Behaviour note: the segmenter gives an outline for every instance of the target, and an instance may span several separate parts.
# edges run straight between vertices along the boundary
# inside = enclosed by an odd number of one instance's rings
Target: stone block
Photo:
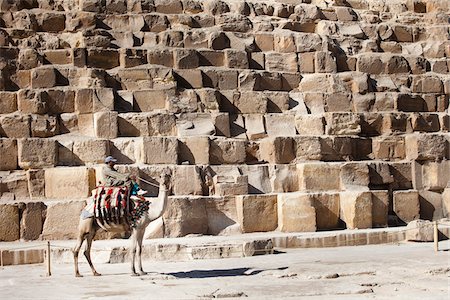
[[[408,223],[405,230],[406,232],[406,241],[427,242],[433,242],[434,240],[434,232],[433,223],[429,221],[421,220],[415,220]]]
[[[24,198],[29,198],[30,195],[28,189],[28,184],[26,171],[19,170],[21,171],[14,171],[4,172],[0,176],[0,191],[2,194],[1,196],[2,200],[16,200]]]
[[[297,161],[314,160],[321,160],[322,156],[322,147],[321,138],[316,136],[294,136],[295,146],[295,154]]]
[[[351,111],[352,109],[352,94],[343,92],[334,92],[336,93],[332,93],[325,95],[325,103],[326,107],[325,108],[327,112],[338,112]]]
[[[423,190],[419,191],[420,215],[420,219],[433,221],[442,219],[444,217],[443,212],[443,199],[442,194],[438,192]]]
[[[190,234],[206,234],[208,231],[208,219],[205,198],[199,197],[194,197],[170,197],[167,208],[163,215],[164,227],[164,237],[181,237]]]
[[[117,159],[119,164],[130,164],[143,161],[142,154],[142,139],[140,138],[134,139],[136,138],[118,138],[110,141],[110,154]]]
[[[314,73],[315,71],[315,52],[308,52],[304,53],[299,53],[298,56],[299,71],[302,73]]]
[[[266,137],[267,136],[264,123],[264,115],[260,114],[248,114],[244,116],[245,130],[247,138],[247,139],[251,140],[255,140]]]
[[[236,202],[235,197],[208,197],[206,200],[206,206],[208,221],[208,234],[219,235],[233,233],[241,233],[240,228],[235,228],[240,226],[236,223],[238,223],[236,207]]]
[[[443,215],[445,218],[449,218],[450,216],[450,188],[445,188],[442,194],[442,209]]]
[[[312,204],[315,209],[316,213],[316,225],[317,229],[334,229],[339,227],[339,217],[340,213],[339,198],[339,193],[316,193],[312,194],[309,194],[312,200]]]
[[[178,136],[182,137],[191,136],[208,136],[215,135],[215,127],[212,119],[210,115],[206,113],[186,113],[188,114],[183,114],[176,120],[176,124],[178,133]]]
[[[170,89],[168,90],[139,90],[133,92],[134,101],[133,105],[136,111],[145,112],[151,112],[155,110],[167,108],[168,96],[174,96],[174,90]]]
[[[314,206],[313,206],[311,197],[307,194],[299,193],[282,193],[278,195],[277,203],[278,221],[278,230],[285,232],[312,232],[316,231],[316,212]]]
[[[83,140],[76,140],[74,141],[72,150],[74,155],[77,162],[81,164],[98,164],[103,163],[105,158],[110,154],[110,144],[109,140],[103,139],[87,139]]]
[[[180,140],[179,147],[179,161],[182,163],[187,162],[190,164],[199,164],[197,165],[209,164],[210,150],[209,152],[210,142],[208,136],[194,136],[192,137],[186,137]]]
[[[77,200],[79,201],[58,202],[49,204],[47,207],[46,218],[43,226],[42,237],[45,240],[59,240],[76,239],[78,234],[78,225],[81,211],[84,206],[84,201]]]
[[[85,114],[102,111],[114,111],[114,95],[112,89],[104,88],[99,88],[97,89],[81,89],[77,90],[75,97],[75,111],[80,114]]]
[[[294,53],[284,53],[272,52],[268,52],[265,56],[265,64],[266,70],[271,71],[291,72],[293,73],[298,72],[298,68],[297,55]]]
[[[317,191],[336,190],[340,190],[340,167],[338,164],[320,163],[304,163],[296,165],[299,173],[299,189],[303,191]]]
[[[77,128],[79,132],[80,133],[84,136],[94,137],[95,136],[94,125],[94,115],[92,114],[79,114],[77,117]]]
[[[18,163],[18,150],[17,141],[14,139],[1,138],[0,141],[0,153],[2,154],[0,157],[0,171],[13,170],[17,169]]]
[[[196,166],[176,166],[174,170],[173,183],[173,191],[174,195],[203,195],[202,186],[202,181],[200,173],[200,168]]]
[[[262,92],[244,91],[234,100],[234,105],[238,110],[241,114],[263,114],[267,112],[268,99]]]
[[[382,190],[372,190],[372,227],[387,227],[388,223],[389,199],[389,195],[388,191]]]
[[[406,150],[406,158],[410,160],[416,160],[420,161],[427,160],[440,160],[448,157],[448,143],[446,139],[443,135],[431,134],[412,134],[406,136],[405,140]]]
[[[93,114],[93,123],[95,136],[98,138],[102,138],[111,139],[118,137],[118,112],[98,112]]]
[[[123,49],[123,48],[119,50],[120,55],[119,59],[120,63],[121,66],[125,68],[130,68],[142,65],[146,65],[147,63],[147,56],[148,58],[147,51],[144,49]]]
[[[178,139],[171,137],[144,137],[142,145],[143,163],[150,164],[178,164]]]
[[[309,114],[307,115],[296,115],[295,118],[295,126],[299,135],[322,135],[324,134],[325,126],[325,120],[323,116],[319,114]]]
[[[277,214],[277,195],[241,195],[236,197],[237,218],[243,233],[256,232],[263,232],[272,231],[276,229],[278,225]]]
[[[382,60],[381,57],[373,55],[363,55],[358,58],[357,65],[357,70],[360,72],[371,74],[379,74],[383,72],[385,68],[385,64]]]
[[[394,179],[390,171],[389,166],[387,163],[379,162],[372,162],[368,164],[369,170],[369,174],[370,184],[373,185],[382,185],[394,182]]]
[[[239,164],[244,163],[246,158],[245,143],[244,141],[235,139],[225,139],[215,138],[210,141],[210,164]]]
[[[43,55],[44,63],[46,63],[54,65],[60,65],[71,64],[73,59],[73,54],[72,50],[66,49],[59,49],[55,50],[44,50]]]
[[[233,49],[225,49],[224,52],[224,63],[225,67],[230,68],[244,69],[248,69],[249,67],[249,63],[248,56],[246,51],[241,51]]]
[[[268,165],[242,165],[238,167],[242,174],[242,175],[247,176],[248,180],[248,194],[264,194],[271,193],[272,189],[270,178],[269,168]]]
[[[413,131],[428,132],[436,132],[440,130],[439,115],[437,114],[413,114],[411,117],[411,123]]]
[[[2,204],[0,207],[0,241],[5,241],[5,242],[18,240],[20,237],[19,209],[18,206],[9,204]]]
[[[341,189],[346,191],[357,190],[359,191],[364,190],[369,190],[369,182],[370,184],[369,175],[369,166],[365,163],[350,162],[344,164],[341,166],[340,179]]]
[[[177,135],[176,121],[176,117],[172,114],[162,113],[151,113],[147,115],[148,127],[148,136],[173,136]],[[145,128],[144,130],[140,132],[145,132]]]
[[[148,56],[147,59],[149,64],[160,65],[167,67],[173,67],[174,65],[174,60],[172,50],[164,49],[152,49],[147,51]]]
[[[316,53],[315,51],[315,57],[314,61],[315,65],[315,72],[322,73],[333,73],[337,71],[336,59],[334,58],[330,52],[321,51],[317,51]]]
[[[44,114],[48,113],[49,106],[46,102],[46,98],[44,97],[44,93],[34,90],[20,90],[17,95],[18,99],[17,100],[18,110],[22,113],[40,114]]]
[[[15,92],[11,92],[1,91],[0,94],[0,112],[3,114],[13,113],[13,112],[17,111],[17,106],[18,108],[17,101],[17,95]]]
[[[347,229],[359,229],[372,228],[372,196],[371,192],[367,191],[368,192],[342,192],[340,195],[340,218],[345,222]]]
[[[96,184],[95,179],[95,173],[94,169],[85,167],[58,167],[60,168],[45,169],[45,196],[48,198],[62,199],[60,198],[70,198],[74,199],[79,198],[89,197]]]
[[[328,113],[325,115],[326,121],[326,130],[327,134],[332,135],[356,135],[360,134],[361,130],[361,118],[359,114],[349,113]]]
[[[211,116],[213,120],[216,132],[216,136],[222,136],[229,137],[231,136],[230,129],[230,117],[228,113],[212,113]]]
[[[25,169],[36,168],[53,167],[57,165],[58,159],[58,150],[56,141],[52,140],[36,138],[30,138],[26,139],[18,139],[18,164],[21,168]]]
[[[268,137],[260,140],[260,156],[262,160],[270,163],[281,164],[286,164],[291,162],[295,159],[294,144],[294,140],[290,137]]]
[[[31,75],[31,88],[35,89],[40,88],[50,88],[56,86],[56,76],[57,78],[56,70],[52,67],[39,67],[41,68],[36,68],[32,70]]]
[[[119,61],[120,56],[119,51],[114,49],[88,48],[87,51],[87,56],[86,58],[87,62],[87,66],[91,68],[108,69],[112,69],[116,67],[120,66],[120,59]]]
[[[393,179],[394,179],[393,184],[393,186],[397,187],[401,189],[411,189],[412,187],[412,179],[413,175],[412,170],[412,166],[411,162],[394,162],[389,164],[389,169]]]
[[[173,53],[174,57],[174,67],[178,69],[194,69],[198,67],[199,67],[199,57],[197,51],[194,49],[175,49]]]
[[[372,139],[372,146],[374,158],[378,159],[389,160],[400,160],[405,158],[405,142],[404,137],[400,136],[389,136],[385,137],[377,137]]]
[[[295,115],[291,114],[285,114],[274,113],[270,114],[265,114],[265,121],[267,133],[269,137],[286,136],[296,136]]]
[[[202,66],[212,66],[219,67],[224,66],[224,54],[222,51],[218,51],[208,50],[200,49],[202,50],[198,50],[199,61],[199,65]]]
[[[47,90],[41,94],[42,99],[46,104],[49,114],[73,113],[75,110],[75,91],[69,90],[64,90],[50,89],[52,90]]]
[[[214,189],[212,194],[210,189],[209,195],[213,194],[217,196],[245,195],[248,194],[248,176],[243,175],[243,176],[239,175],[231,176],[215,175],[213,178],[213,185]]]
[[[290,105],[294,102],[290,98],[290,97],[288,92],[284,92],[274,91],[272,92],[266,91],[265,94],[268,98],[267,110],[271,113],[279,113],[286,112],[290,109]],[[271,84],[267,82],[272,79],[278,83],[278,76],[275,75],[277,73],[268,73],[270,76],[270,79],[268,79],[269,76],[264,76],[266,73],[262,73],[262,86],[266,86],[267,89],[271,88],[270,86]],[[278,87],[274,87],[274,89],[282,89]]]
[[[259,33],[255,33],[255,43],[256,45],[259,50],[264,52],[269,51],[273,51],[274,49],[274,38],[273,34],[268,33],[258,32]]]
[[[46,206],[41,202],[30,202],[26,204],[20,222],[20,238],[26,240],[38,240],[42,232],[45,218],[44,218],[46,211]]]
[[[272,192],[276,193],[280,193],[293,192],[298,191],[298,174],[296,170],[296,165],[269,165],[269,172],[270,180],[272,188]]]
[[[420,209],[419,194],[417,190],[404,190],[400,191],[393,191],[393,211],[402,222],[407,223],[420,218]]]

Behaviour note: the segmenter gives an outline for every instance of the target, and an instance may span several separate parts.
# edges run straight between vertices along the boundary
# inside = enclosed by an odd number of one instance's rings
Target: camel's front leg
[[[135,265],[135,261],[137,242],[137,232],[135,228],[132,229],[131,240],[130,254],[131,258],[131,276],[139,276],[138,272],[137,274],[136,272]]]
[[[90,254],[92,243],[94,237],[96,232],[94,231],[92,232],[90,232],[87,237],[87,241],[86,248],[84,254],[88,262],[94,276],[100,276],[101,274],[96,271],[93,265]]]
[[[139,228],[141,229],[136,230],[137,249],[137,256],[138,254],[137,262],[140,276],[141,275],[146,275],[147,273],[143,271],[142,262],[142,246],[145,229]]]

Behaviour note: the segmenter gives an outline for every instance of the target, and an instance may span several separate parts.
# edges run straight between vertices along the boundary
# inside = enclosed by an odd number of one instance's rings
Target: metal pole
[[[51,272],[50,257],[50,241],[47,241],[47,260],[46,258],[47,262],[47,276],[51,276]]]
[[[438,246],[438,225],[437,221],[434,221],[434,248],[435,252],[438,252],[439,251]]]

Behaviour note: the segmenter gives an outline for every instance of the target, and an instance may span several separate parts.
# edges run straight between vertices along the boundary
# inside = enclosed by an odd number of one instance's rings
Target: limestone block
[[[326,111],[329,112],[336,112],[351,111],[352,107],[352,95],[349,93],[338,92],[336,93],[332,93],[325,95]]]
[[[316,225],[317,229],[334,229],[339,227],[339,217],[340,213],[339,198],[339,193],[314,193],[309,195],[312,200],[312,204],[315,209],[316,215]]]
[[[77,200],[79,201],[60,202],[52,203],[47,206],[46,218],[43,227],[42,238],[46,240],[60,240],[77,239],[79,218],[81,211],[84,206],[84,201]]]
[[[241,227],[243,233],[272,231],[276,229],[278,224],[277,217],[277,195],[244,195],[236,196],[236,205],[238,221]]]
[[[41,68],[36,68],[31,71],[31,86],[33,89],[40,88],[50,88],[56,86],[56,70],[52,67],[39,67]]]
[[[118,112],[98,112],[93,114],[93,123],[95,135],[98,138],[103,138],[112,139],[117,137],[118,131],[118,122],[117,120],[118,116]]]
[[[307,115],[296,115],[295,118],[295,126],[297,130],[297,132],[301,135],[322,135],[324,134],[325,126],[325,120],[323,116],[318,114],[309,114]]]
[[[238,72],[233,70],[204,70],[205,77],[205,87],[217,88],[221,90],[230,90],[237,89],[238,85]]]
[[[89,48],[87,51],[87,66],[92,68],[107,69],[111,69],[120,66],[119,57],[120,59],[119,51],[112,49]]]
[[[439,118],[439,114],[413,114],[411,118],[411,123],[413,131],[430,132],[436,132],[440,130]]]
[[[242,165],[238,167],[243,175],[248,177],[248,194],[258,194],[271,193],[272,190],[268,165]]]
[[[237,227],[238,223],[236,207],[236,201],[234,196],[229,197],[208,197],[206,200],[206,207],[208,222],[208,234],[218,235],[227,234],[233,227]],[[235,233],[241,233],[240,228],[237,228]]]
[[[212,119],[210,115],[206,113],[189,113],[185,114],[182,114],[176,121],[178,136],[182,137],[193,136],[206,136],[215,135],[215,127]]]
[[[94,169],[83,167],[61,167],[59,168],[45,169],[45,196],[48,198],[55,198],[59,199],[64,198],[78,198],[89,197],[91,194],[91,190],[96,186]]]
[[[0,207],[0,241],[14,241],[20,239],[19,210],[18,206],[9,204],[2,204]]]
[[[389,164],[390,173],[392,174],[392,178],[394,179],[393,186],[396,186],[402,189],[411,189],[412,187],[412,175],[413,177],[412,168],[412,164],[409,162],[395,162]]]
[[[243,175],[227,176],[215,175],[213,178],[214,195],[220,196],[243,195],[248,194],[248,176]],[[210,192],[211,195],[211,189]]]
[[[296,50],[301,53],[306,52],[311,52],[318,51],[322,49],[322,40],[321,35],[320,35],[316,33],[309,33],[299,32],[295,34],[295,43],[297,48]]]
[[[200,174],[200,168],[196,166],[176,166],[174,170],[173,183],[173,191],[174,195],[202,195],[203,191],[202,190],[202,180]]]
[[[204,85],[202,71],[198,69],[177,69],[175,73],[174,74],[178,87],[182,87],[188,89],[197,89],[205,87],[209,87],[211,86]]]
[[[268,52],[265,56],[265,64],[266,70],[270,71],[274,71],[293,72],[293,73],[298,72],[298,68],[297,55],[294,53],[286,53],[272,52]]]
[[[242,33],[250,31],[252,27],[252,23],[250,19],[245,16],[236,14],[226,14],[222,15],[216,16],[216,25],[218,25],[219,26],[221,30],[228,32],[242,32]]]
[[[430,242],[434,241],[434,232],[433,223],[429,221],[421,220],[415,220],[410,222],[409,222],[406,227],[406,239],[407,241]]]
[[[361,119],[360,115],[352,113],[328,113],[325,115],[326,121],[326,130],[327,134],[334,135],[358,135],[361,131]]]
[[[447,218],[450,216],[450,188],[445,188],[442,194],[442,209],[443,215],[446,219]]]
[[[171,0],[167,1],[163,0],[156,0],[154,4],[155,6],[156,12],[164,14],[179,14],[183,13],[183,9],[182,2],[178,0]]]
[[[412,134],[406,136],[405,140],[406,150],[406,158],[412,160],[417,160],[421,161],[426,160],[439,160],[447,157],[448,147],[448,143],[444,136],[440,135],[432,134]]]
[[[17,99],[18,110],[22,113],[26,113],[43,114],[48,113],[49,106],[46,102],[46,98],[42,96],[45,94],[34,90],[22,90],[18,92],[18,101]]]
[[[205,136],[195,136],[193,137],[187,137],[180,139],[179,148],[179,161],[182,163],[187,162],[190,164],[209,164],[209,144],[210,146],[209,138]]]
[[[265,120],[266,128],[268,136],[274,137],[281,136],[295,136],[296,134],[295,119],[295,115],[291,114],[285,114],[273,113],[271,114],[265,114]]]
[[[290,163],[295,159],[294,144],[294,140],[290,137],[268,137],[261,140],[260,145],[260,155],[262,160],[270,163],[283,164]]]
[[[316,52],[315,53],[315,58],[314,60],[315,66],[314,68],[316,72],[321,73],[333,73],[337,71],[336,60],[331,54],[330,52],[318,51]]]
[[[298,190],[298,174],[296,170],[296,165],[269,165],[269,172],[270,180],[272,188],[272,192],[279,193],[294,192]]]
[[[388,191],[382,190],[371,190],[372,196],[372,227],[388,227],[388,223],[389,199],[389,195]]]
[[[50,89],[52,90],[47,90],[41,94],[42,99],[46,104],[48,108],[48,112],[51,114],[69,113],[73,113],[75,110],[75,91],[69,90],[64,90]]]
[[[234,138],[241,139],[246,139],[245,129],[244,118],[242,114],[232,114],[234,115],[229,115],[229,128],[230,136]]]
[[[405,190],[401,191],[393,191],[393,210],[401,221],[407,223],[420,218],[420,208],[419,195],[418,191],[414,190]]]
[[[268,107],[267,105],[268,112],[275,113],[287,112],[288,111],[290,107],[290,103],[292,103],[292,100],[291,100],[288,92],[277,92],[279,91],[269,92],[267,91],[265,92],[268,98]],[[262,85],[268,87],[266,88],[270,88],[270,85],[265,83],[268,81],[266,76],[264,75],[267,73],[262,73]],[[278,81],[276,76],[272,78]],[[282,89],[277,87],[273,89]],[[271,75],[274,73],[268,73]]]
[[[244,115],[244,119],[246,135],[249,140],[255,140],[266,137],[267,136],[264,123],[264,115],[260,114],[246,114],[248,115]]]
[[[248,52],[231,49],[225,49],[224,52],[224,65],[229,68],[246,69],[249,67],[249,62],[247,54],[247,53]]]
[[[73,59],[73,51],[72,51],[68,49],[59,49],[55,50],[44,50],[43,55],[44,63],[48,63],[54,65],[60,65],[71,64]]]
[[[165,109],[167,106],[168,96],[174,96],[174,90],[169,89],[167,90],[139,90],[133,92],[134,100],[134,106],[137,111],[146,112],[150,112],[159,109]]]
[[[298,56],[299,71],[302,73],[314,73],[315,71],[315,52],[308,52],[304,53],[299,53]]]
[[[385,64],[382,60],[381,57],[372,55],[363,55],[358,58],[357,65],[357,70],[360,72],[371,74],[379,74],[383,72],[385,68]]]
[[[176,138],[168,137],[144,137],[142,145],[143,161],[141,162],[148,164],[178,164],[178,141]]]
[[[75,111],[80,114],[85,114],[102,111],[114,111],[114,95],[112,89],[104,88],[100,88],[98,89],[81,89],[77,90],[75,97]]]
[[[303,191],[308,190],[318,191],[327,190],[340,190],[340,167],[338,164],[322,163],[303,163],[297,165],[297,169],[299,174],[299,189]]]
[[[257,32],[259,33],[255,33],[255,43],[259,50],[265,52],[274,50],[274,38],[273,34],[261,32]]]
[[[181,237],[190,234],[206,234],[208,231],[208,221],[205,198],[199,197],[194,197],[169,197],[169,200],[167,208],[163,215],[164,227],[164,235],[167,237]]]
[[[358,149],[355,141],[358,141],[354,138],[343,136],[337,136],[335,137],[324,137],[320,138],[321,148],[321,155],[322,155],[321,159],[325,161],[336,161],[349,160],[353,159],[354,149],[356,148],[359,152],[363,152],[362,149]]]
[[[57,143],[53,140],[34,138],[30,138],[26,139],[18,139],[18,164],[21,168],[26,169],[35,168],[52,167],[57,165],[58,159]]]
[[[211,116],[213,120],[217,136],[222,136],[229,137],[231,136],[230,129],[230,118],[228,113],[211,113]]]
[[[131,164],[143,161],[142,154],[142,138],[117,138],[110,141],[110,155],[117,159],[119,164]]]
[[[13,170],[17,169],[18,163],[18,150],[17,141],[14,139],[1,138],[0,141],[0,154],[1,152],[0,161],[0,171],[9,170]]]
[[[0,91],[0,110],[3,114],[12,113],[16,111],[17,111],[17,93],[13,92]]]
[[[245,143],[244,141],[235,139],[227,139],[215,138],[210,141],[210,164],[239,164],[244,163],[246,158]]]
[[[199,57],[197,51],[193,49],[175,49],[173,53],[174,57],[174,67],[178,69],[194,69],[198,67],[199,65]]]
[[[161,65],[167,67],[173,67],[174,65],[173,55],[172,50],[164,49],[152,49],[147,51],[147,56],[148,54],[147,60],[149,64]]]
[[[92,114],[79,114],[77,118],[77,128],[79,132],[80,133],[84,136],[94,137],[95,136],[94,125],[94,115]]]
[[[45,197],[45,170],[41,169],[33,169],[31,170],[27,170],[26,176],[27,176],[28,185],[28,189],[30,198],[40,198]]]
[[[224,66],[224,53],[221,51],[216,51],[210,50],[200,49],[198,50],[199,62],[200,66],[214,66],[219,67]]]
[[[387,163],[379,162],[372,162],[368,164],[369,170],[369,174],[370,184],[373,185],[382,185],[394,182],[394,178],[390,171],[389,165]]]
[[[274,33],[274,50],[275,52],[286,53],[291,53],[295,52],[296,48],[294,37],[289,31],[281,31],[275,30]]]
[[[414,174],[413,181],[414,188],[420,190],[440,191],[446,188],[447,184],[450,179],[450,174],[448,174],[448,169],[450,166],[450,162],[446,160],[436,162],[432,161],[415,162],[413,165],[413,170]]]
[[[405,159],[405,144],[404,137],[398,136],[389,136],[387,137],[377,137],[372,139],[372,147],[374,156],[376,159],[393,160]]]
[[[386,64],[386,71],[384,71],[388,74],[404,73],[408,73],[410,72],[410,68],[408,62],[404,57],[396,55],[395,55],[391,57],[390,57]]]
[[[138,66],[147,64],[147,56],[148,58],[147,51],[144,49],[120,49],[119,51],[120,55],[119,59],[120,63],[121,66],[125,68],[130,68]]]
[[[212,89],[208,88],[206,89],[202,89],[196,90],[196,92],[200,100],[200,101],[204,107],[205,111],[209,112],[210,111],[216,111],[218,112],[220,108],[221,96],[219,92],[215,89]]]
[[[340,218],[345,222],[347,229],[363,229],[372,227],[372,196],[371,192],[342,192],[340,195]]]
[[[247,114],[245,113],[251,114],[256,113],[263,114],[267,112],[267,108],[268,98],[261,92],[243,91],[238,98],[234,99],[234,105],[240,113]]]
[[[417,75],[418,76],[414,76],[412,81],[411,88],[412,92],[419,93],[443,93],[444,89],[442,81],[439,77],[435,76]]]
[[[285,232],[312,232],[316,231],[316,212],[314,207],[312,204],[312,200],[308,194],[298,193],[284,193],[278,194],[277,202],[278,222],[278,230]]]
[[[28,189],[28,185],[26,171],[20,171],[15,171],[3,172],[3,174],[0,174],[0,191],[2,194],[2,198],[6,200],[12,200],[16,199],[29,198],[30,195]]]
[[[109,140],[103,139],[88,139],[84,140],[78,140],[74,141],[72,151],[76,158],[76,160],[82,164],[96,164],[103,163],[105,158],[110,154],[110,144]]]
[[[41,202],[30,202],[26,204],[20,222],[20,238],[26,240],[35,240],[39,239],[40,235],[42,232],[44,221],[44,215],[46,211],[46,206]]]
[[[423,190],[419,190],[420,213],[420,219],[428,220],[432,221],[435,220],[439,220],[444,217],[443,210],[443,199],[442,194],[438,192]]]
[[[357,190],[359,191],[364,190],[369,190],[369,168],[366,163],[362,163],[350,162],[351,163],[346,163],[341,166],[340,179],[341,189],[346,191]]]
[[[316,136],[295,136],[294,139],[295,144],[294,146],[295,154],[297,161],[312,160],[321,160],[322,156],[322,147],[321,138]]]

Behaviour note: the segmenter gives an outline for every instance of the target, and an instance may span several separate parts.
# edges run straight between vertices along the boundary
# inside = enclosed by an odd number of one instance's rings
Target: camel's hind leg
[[[84,254],[88,262],[94,276],[100,276],[101,274],[96,271],[93,265],[90,254],[92,243],[94,237],[97,231],[93,230],[87,235],[86,241],[87,240],[86,248],[84,252]]]
[[[78,258],[79,252],[85,239],[86,239],[87,234],[85,233],[80,233],[78,236],[77,243],[73,251],[74,258],[75,274],[76,277],[82,277],[82,276],[79,271],[78,264]]]

